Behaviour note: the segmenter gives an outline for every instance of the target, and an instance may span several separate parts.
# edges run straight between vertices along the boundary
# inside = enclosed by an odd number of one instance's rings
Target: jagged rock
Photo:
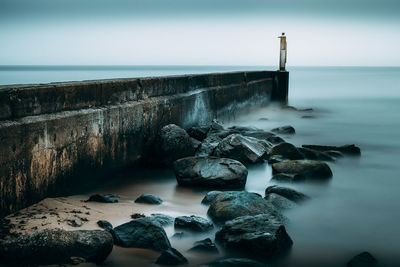
[[[222,138],[215,134],[211,135],[210,135],[206,138],[203,141],[196,152],[196,156],[208,156],[212,155],[215,149],[222,140]]]
[[[287,126],[278,127],[271,130],[273,132],[281,134],[295,134],[295,129],[291,126],[287,125]]]
[[[206,264],[203,266],[216,267],[266,267],[267,265],[263,263],[253,260],[245,258],[229,258],[225,259],[220,259]]]
[[[186,186],[198,186],[214,188],[244,188],[246,181],[248,172],[246,167],[238,161],[230,159],[213,157],[187,157],[174,162],[173,167],[178,183],[178,184]]]
[[[159,155],[161,160],[164,164],[169,165],[176,160],[184,157],[193,156],[195,152],[190,137],[185,130],[178,126],[174,124],[170,124],[165,126],[160,130],[158,143]]]
[[[201,145],[201,141],[199,141],[196,139],[191,137],[192,145],[194,149],[195,152],[199,149]]]
[[[211,191],[207,193],[201,202],[201,203],[205,205],[209,205],[216,197],[219,194],[223,192],[221,191]]]
[[[183,229],[198,232],[204,232],[209,230],[213,228],[213,226],[212,222],[207,219],[197,216],[192,215],[190,216],[180,216],[175,218],[174,227],[177,229]]]
[[[140,203],[153,204],[158,205],[162,203],[163,202],[162,199],[155,195],[151,194],[142,194],[142,195],[138,197],[135,201],[135,203]]]
[[[310,160],[288,160],[290,161],[285,161],[273,164],[272,167],[274,173],[297,174],[303,176],[307,179],[312,179],[316,180],[321,179],[328,178],[332,177],[332,172],[330,168],[326,163],[318,161]]]
[[[193,247],[188,250],[189,251],[207,252],[210,253],[219,253],[218,249],[215,245],[210,238],[206,238],[206,239],[198,241],[195,242]]]
[[[16,266],[37,265],[62,264],[74,262],[72,258],[82,258],[89,262],[102,263],[112,251],[113,245],[113,239],[110,233],[100,230],[87,230],[67,231],[56,228],[54,229],[47,229],[28,235],[22,236],[18,238],[0,241],[0,262],[4,264]]]
[[[214,156],[234,159],[239,161],[243,163],[253,163],[260,162],[266,157],[267,151],[270,146],[267,142],[251,137],[247,137],[237,134],[232,134],[222,140],[215,149],[213,153]]]
[[[289,143],[284,142],[276,145],[272,147],[271,148],[268,153],[269,153],[269,156],[280,155],[287,159],[295,160],[300,159],[304,159],[304,157],[302,153],[300,153],[298,149],[293,145]]]
[[[242,191],[227,191],[220,194],[213,200],[208,210],[208,214],[212,220],[219,223],[234,219],[241,216],[250,215],[267,214],[272,217],[281,218],[280,214],[271,203],[262,198],[259,194]]]
[[[118,201],[118,200],[114,198],[120,197],[112,194],[105,194],[107,195],[100,194],[96,194],[91,196],[90,196],[88,200],[84,201],[87,202],[93,202],[110,203],[117,203]]]
[[[293,243],[285,228],[281,222],[266,214],[260,214],[253,216],[243,216],[226,222],[220,231],[216,232],[216,240],[220,243],[227,249],[232,250],[256,257],[263,257],[267,258],[281,254],[287,251],[291,247]]]
[[[105,220],[99,220],[98,222],[97,220],[97,225],[102,228],[106,230],[113,229],[113,227],[111,223]]]
[[[233,130],[240,134],[244,136],[251,137],[266,141],[273,144],[284,142],[282,138],[271,132],[265,131],[264,130],[252,127],[241,127],[236,126],[228,128],[233,131]],[[234,133],[236,132],[231,132]]]
[[[171,247],[170,243],[166,234],[164,230],[159,223],[155,223],[152,219],[147,217],[143,218],[139,218],[118,226],[114,228],[115,234],[117,238],[116,244],[124,247],[139,248],[143,248],[150,249],[158,251],[162,251]]]
[[[273,193],[276,194],[280,195],[292,201],[297,202],[301,202],[310,198],[306,195],[302,193],[290,188],[274,185],[267,188],[266,187],[265,194],[266,196]]]
[[[224,130],[224,128],[221,122],[220,122],[215,119],[214,118],[210,126],[210,130],[211,132],[220,131]]]
[[[210,126],[202,126],[198,127],[192,127],[187,130],[187,132],[189,135],[191,137],[199,141],[203,141],[207,136],[207,134],[210,128]]]
[[[298,205],[294,202],[280,195],[273,193],[266,195],[265,199],[270,203],[278,210],[282,210],[291,209],[297,206]]]
[[[176,265],[183,264],[188,262],[187,260],[180,252],[173,248],[169,248],[169,249],[163,251],[155,263],[157,264],[164,265]]]
[[[281,173],[277,173],[272,176],[271,180],[286,182],[296,182],[303,181],[306,179],[303,175],[297,174],[291,174]]]
[[[347,267],[377,267],[378,265],[378,261],[368,252],[362,252],[354,257],[347,263]]]
[[[303,154],[305,159],[318,160],[329,161],[333,161],[336,159],[327,153],[307,148],[300,147],[298,148],[297,148],[300,153]]]
[[[302,145],[302,147],[320,151],[338,151],[346,154],[359,155],[361,154],[361,149],[353,144],[350,145],[336,146],[312,145]]]

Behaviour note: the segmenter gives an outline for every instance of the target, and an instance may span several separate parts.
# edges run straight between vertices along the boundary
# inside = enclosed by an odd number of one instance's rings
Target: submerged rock
[[[171,216],[163,214],[157,213],[153,214],[150,215],[152,216],[148,217],[152,222],[157,223],[162,226],[165,226],[170,225],[174,223],[174,218]]]
[[[176,160],[182,158],[189,156],[193,156],[195,152],[190,137],[185,130],[178,126],[174,124],[170,124],[161,128],[159,135],[159,145],[158,147],[161,160],[164,164],[169,165]]]
[[[99,194],[94,194],[96,195],[91,195],[88,200],[84,201],[87,202],[93,202],[110,203],[117,203],[118,201],[118,200],[114,198],[118,198],[119,196],[111,194],[105,194],[107,195]]]
[[[221,191],[211,191],[207,193],[201,202],[201,203],[205,205],[209,205],[216,197],[218,195],[223,192]]]
[[[378,265],[378,261],[368,252],[362,252],[354,257],[347,263],[347,267],[377,267]]]
[[[302,147],[320,151],[338,151],[346,154],[359,155],[361,154],[361,149],[353,144],[350,145],[336,146],[312,145],[302,145]]]
[[[330,168],[326,163],[318,161],[310,160],[288,160],[290,161],[285,161],[273,164],[272,167],[274,173],[297,174],[303,176],[307,179],[313,179],[315,180],[328,178],[332,177],[332,172]]]
[[[215,149],[213,155],[219,157],[229,158],[237,160],[243,163],[253,163],[260,162],[266,157],[267,151],[270,146],[269,144],[256,138],[251,137],[247,137],[237,134],[232,134],[222,140]]]
[[[140,203],[153,204],[158,205],[162,203],[163,202],[162,199],[155,195],[151,194],[142,194],[142,195],[138,197],[135,201],[135,203]]]
[[[236,191],[226,191],[228,192],[223,192],[217,196],[211,204],[208,210],[208,215],[211,217],[213,221],[221,223],[242,216],[249,215],[268,214],[268,216],[276,218],[281,218],[281,216],[274,206],[259,195],[259,194],[242,191],[240,192]]]
[[[254,216],[243,216],[226,222],[220,231],[216,232],[216,240],[220,243],[227,249],[239,252],[259,258],[267,258],[281,254],[287,251],[291,247],[293,243],[285,228],[281,222],[265,214],[261,214]]]
[[[248,172],[246,167],[238,161],[230,159],[213,157],[187,157],[174,162],[173,166],[178,184],[186,186],[198,186],[216,188],[244,188],[246,181]]]
[[[277,173],[272,176],[271,180],[286,182],[296,182],[303,181],[306,179],[303,175],[297,174],[278,173]]]
[[[305,159],[318,160],[329,161],[333,161],[336,159],[327,153],[311,149],[307,148],[300,147],[299,146],[298,151],[303,154]]]
[[[288,159],[281,155],[269,155],[268,159],[268,163],[271,165],[275,163],[284,161],[288,160]]]
[[[164,230],[159,223],[155,223],[151,218],[146,217],[144,218],[139,218],[118,226],[114,228],[115,234],[117,238],[116,244],[124,247],[153,249],[151,250],[161,251],[165,250],[171,247],[170,243],[166,234]]]
[[[82,258],[89,262],[102,263],[112,251],[113,245],[113,239],[110,233],[100,230],[87,230],[67,231],[56,228],[42,230],[33,234],[22,236],[18,238],[0,241],[0,262],[16,266],[58,264],[71,263],[74,258]]]
[[[292,126],[288,125],[286,126],[278,127],[271,130],[273,132],[281,134],[295,134],[295,130]]]
[[[209,263],[208,263],[203,266],[218,267],[266,267],[267,265],[263,263],[253,260],[245,258],[228,258],[226,259],[219,259]]]
[[[163,251],[159,257],[157,259],[155,263],[157,264],[164,265],[176,265],[183,264],[188,262],[186,258],[177,250],[173,248],[169,248],[169,249]]]
[[[271,194],[266,195],[265,199],[273,205],[276,209],[281,210],[291,209],[297,206],[298,205],[294,202],[280,195],[273,193],[269,193]]]
[[[270,156],[275,156],[280,155],[287,159],[295,160],[300,159],[304,159],[304,155],[301,153],[299,151],[295,146],[289,143],[284,142],[276,145],[272,147],[271,148],[268,153],[269,153]]]
[[[212,222],[207,219],[197,216],[191,215],[193,216],[182,216],[176,217],[174,223],[174,227],[177,229],[183,229],[198,232],[204,232],[209,230],[213,228],[213,226]]]
[[[207,252],[210,253],[219,253],[218,249],[215,244],[214,244],[210,238],[206,238],[206,239],[198,241],[195,242],[193,247],[188,250],[189,251]]]
[[[273,193],[276,194],[280,195],[290,200],[296,202],[300,202],[308,199],[310,198],[306,195],[293,189],[285,187],[275,185],[273,186],[268,186],[270,187],[266,188],[265,193],[266,196]]]

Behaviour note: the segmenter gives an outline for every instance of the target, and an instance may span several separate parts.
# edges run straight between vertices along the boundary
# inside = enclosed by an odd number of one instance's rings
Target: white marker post
[[[277,38],[280,38],[280,67],[280,71],[285,71],[285,67],[287,59],[287,45],[285,33],[281,33],[283,34]]]

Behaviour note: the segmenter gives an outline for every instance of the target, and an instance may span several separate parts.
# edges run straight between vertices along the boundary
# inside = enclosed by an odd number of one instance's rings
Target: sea
[[[286,229],[293,240],[293,246],[287,255],[270,262],[270,266],[344,266],[354,256],[365,251],[370,252],[382,266],[400,266],[400,67],[287,67],[290,74],[289,105],[299,108],[312,108],[312,111],[300,111],[285,109],[272,105],[227,119],[220,118],[225,126],[239,125],[256,127],[267,130],[284,125],[291,125],[297,130],[295,135],[283,136],[287,141],[298,146],[305,144],[338,145],[355,144],[361,148],[361,157],[346,156],[328,164],[333,172],[333,178],[324,183],[279,183],[279,185],[291,187],[310,196],[310,200],[283,213],[288,219]],[[275,68],[269,66],[16,66],[1,66],[0,71],[0,84],[46,83],[63,81],[156,76],[250,70],[270,70]],[[113,182],[86,193],[116,193],[134,199],[142,193],[154,193],[164,200],[162,212],[173,216],[186,215],[196,215],[206,217],[207,207],[199,203],[205,193],[177,186],[173,171],[166,169],[143,169],[117,175]],[[138,249],[115,248],[102,266],[152,266],[158,254]],[[215,230],[208,233],[199,235],[193,234],[181,239],[170,238],[172,244],[188,258],[190,267],[224,256],[224,251],[217,255],[191,252],[187,251],[195,241],[208,237],[214,239]],[[272,173],[271,166],[266,163],[250,166],[246,190],[263,194],[267,187],[278,183],[271,180]],[[129,215],[114,218],[114,222],[122,223],[129,220]],[[176,231],[171,226],[166,228],[167,234],[171,237]],[[143,212],[152,212],[150,207]]]

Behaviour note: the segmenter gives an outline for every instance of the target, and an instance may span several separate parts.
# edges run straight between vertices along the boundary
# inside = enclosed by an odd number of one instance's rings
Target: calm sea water
[[[286,137],[287,141],[296,145],[311,144],[341,145],[354,143],[361,147],[362,153],[361,157],[345,157],[333,163],[329,163],[334,173],[332,180],[323,184],[303,183],[286,185],[310,195],[312,199],[300,206],[285,213],[289,220],[287,230],[294,242],[293,248],[286,257],[274,263],[274,266],[344,266],[351,257],[363,251],[369,251],[378,259],[382,266],[400,266],[400,192],[400,68],[290,68],[290,104],[299,107],[311,107],[315,111],[306,113],[284,110],[271,106],[225,121],[226,126],[235,125],[254,126],[268,130],[275,127],[289,124],[296,128],[297,135]],[[174,216],[195,214],[206,217],[207,208],[199,203],[205,193],[177,187],[173,172],[166,170],[144,170],[125,174],[113,184],[95,192],[115,193],[134,198],[143,193],[154,193],[164,199],[163,212]],[[99,70],[73,69],[69,70],[8,70],[0,69],[0,83],[23,83],[139,76],[151,76],[155,75],[257,69],[248,67],[224,67],[212,68],[183,67],[179,69],[164,67],[159,69]],[[158,254],[142,250],[116,248],[103,265],[108,266],[151,266]],[[249,175],[246,190],[264,194],[265,188],[274,183],[270,181],[272,169],[266,164],[249,166]],[[180,240],[171,239],[172,244],[188,258],[192,266],[211,260],[217,256],[186,252],[193,242],[209,236],[213,238],[213,232],[205,235],[192,235]],[[113,218],[121,222],[129,220],[129,214],[124,218]],[[175,231],[171,226],[167,231],[170,237]],[[312,115],[312,118],[302,118],[303,115]]]

